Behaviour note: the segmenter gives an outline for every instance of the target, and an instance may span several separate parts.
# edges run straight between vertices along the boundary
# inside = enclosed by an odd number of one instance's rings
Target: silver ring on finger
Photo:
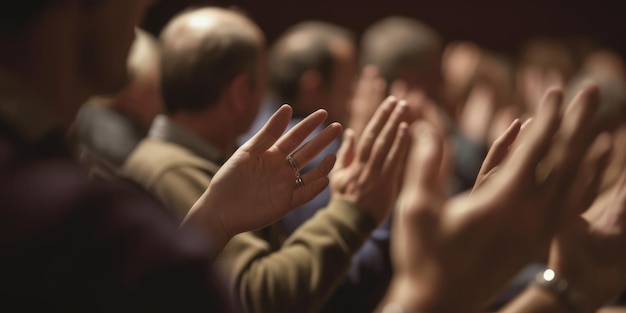
[[[290,166],[294,171],[298,171],[299,166],[298,165],[298,164],[294,159],[292,155],[288,155],[286,159]]]
[[[303,188],[304,186],[304,182],[303,182],[301,174],[298,172],[296,175],[296,184],[298,189]]]

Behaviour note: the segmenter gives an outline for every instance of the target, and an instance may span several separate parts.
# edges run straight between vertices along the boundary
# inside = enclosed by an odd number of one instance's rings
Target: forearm
[[[566,307],[563,303],[552,294],[542,288],[533,286],[528,288],[508,305],[506,307],[499,311],[499,313],[579,313],[570,308]]]
[[[254,240],[253,235],[248,233],[235,237],[220,256],[216,264],[228,273],[230,288],[241,301],[247,312],[294,312],[303,310],[316,311],[324,304],[344,277],[349,266],[352,255],[359,249],[376,225],[370,217],[360,212],[359,208],[342,201],[334,200],[326,209],[322,210],[298,229],[279,249],[273,251],[266,240]]]

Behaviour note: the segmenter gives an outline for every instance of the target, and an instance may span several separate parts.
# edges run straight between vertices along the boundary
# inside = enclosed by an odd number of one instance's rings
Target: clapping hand
[[[443,191],[432,184],[441,162],[441,141],[430,126],[417,127],[407,172],[410,177],[406,179],[395,220],[392,247],[395,275],[387,300],[398,303],[406,308],[431,312],[478,312],[486,301],[523,266],[539,254],[546,253],[552,238],[566,215],[568,198],[563,196],[570,194],[582,159],[595,136],[591,120],[597,107],[598,89],[594,86],[586,86],[574,99],[563,116],[561,112],[562,93],[557,90],[549,91],[544,97],[537,116],[512,149],[495,174],[473,193],[459,196],[445,202]]]
[[[399,101],[394,97],[388,97],[378,108],[357,140],[353,131],[349,129],[346,132],[342,146],[339,151],[337,163],[331,174],[331,191],[333,197],[350,201],[357,204],[379,223],[383,221],[389,214],[399,190],[401,177],[409,147],[408,125],[404,121],[408,112],[407,104],[403,101]]]

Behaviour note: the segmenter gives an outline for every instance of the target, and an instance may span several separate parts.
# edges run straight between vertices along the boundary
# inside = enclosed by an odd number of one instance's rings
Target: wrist
[[[187,215],[181,224],[181,227],[186,227],[193,228],[203,236],[211,243],[211,252],[215,255],[219,254],[225,245],[232,239],[233,235],[230,235],[221,224],[217,215],[204,206],[198,207],[194,206]]]
[[[441,297],[437,295],[434,288],[417,283],[407,275],[395,274],[391,282],[384,302],[385,304],[384,308],[393,312],[392,309],[398,312],[422,312],[426,313],[447,312]]]
[[[595,312],[600,305],[595,305],[587,293],[581,289],[571,280],[552,269],[546,269],[546,270],[538,273],[531,284],[534,288],[552,296],[554,300],[558,302],[562,307],[566,309],[566,312],[585,313]]]

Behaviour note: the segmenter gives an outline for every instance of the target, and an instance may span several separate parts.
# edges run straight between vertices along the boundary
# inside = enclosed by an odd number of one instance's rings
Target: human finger
[[[356,154],[359,160],[364,163],[369,159],[372,148],[377,137],[389,118],[398,102],[396,97],[390,96],[382,103],[366,126],[362,134],[358,134],[359,138],[357,145]]]
[[[346,129],[344,132],[343,139],[342,143],[338,151],[337,156],[337,163],[340,168],[344,168],[350,165],[354,159],[355,139],[354,131],[351,129]]]
[[[401,80],[396,80],[394,81],[393,81],[390,87],[390,94],[400,99],[401,99],[405,98],[408,92],[408,87],[407,83]]]
[[[582,87],[570,103],[566,109],[563,120],[555,141],[555,148],[551,157],[555,162],[559,162],[569,160],[576,161],[581,159],[595,136],[591,130],[594,122],[594,117],[599,105],[599,90],[597,85],[593,84],[589,84]]]
[[[328,113],[324,110],[318,110],[311,114],[292,128],[283,136],[277,141],[275,145],[279,151],[286,155],[290,154],[293,151],[300,146],[303,141],[319,126],[326,120]]]
[[[574,182],[569,195],[570,204],[568,206],[569,214],[573,216],[580,215],[589,208],[598,195],[600,185],[611,156],[612,148],[611,135],[606,132],[597,138],[589,150],[582,163],[577,177]]]
[[[297,181],[297,176],[294,180],[294,187],[297,188],[294,192],[292,198],[292,208],[298,207],[312,200],[327,187],[329,183],[328,174],[331,170],[335,162],[336,158],[334,155],[329,155],[324,158],[322,162],[312,170],[300,177],[301,181],[301,187]]]
[[[520,131],[521,127],[521,122],[517,119],[515,119],[503,134],[500,135],[493,143],[479,171],[474,187],[475,190],[482,182],[487,174],[493,170],[496,166],[500,165],[505,158],[509,155],[509,150]]]
[[[545,175],[547,184],[543,188],[548,192],[553,192],[557,194],[564,194],[576,177],[581,162],[587,150],[595,136],[592,131],[594,117],[598,107],[599,99],[599,90],[596,85],[590,84],[582,88],[570,103],[565,113],[562,124],[558,132],[546,161]],[[560,199],[556,198],[553,200],[557,201]]]
[[[304,144],[290,155],[295,164],[295,170],[298,171],[303,168],[335,140],[341,135],[342,128],[340,123],[335,122],[326,127],[326,128],[312,139]]]
[[[383,177],[390,175],[394,176],[393,181],[400,180],[397,182],[401,183],[402,173],[405,172],[407,157],[410,147],[409,125],[403,121],[399,126],[392,146],[385,158],[382,168]]]
[[[287,127],[292,115],[292,108],[288,105],[283,105],[273,114],[260,131],[240,147],[244,150],[254,155],[260,154],[268,150],[281,136]]]
[[[395,138],[398,132],[398,129],[407,111],[407,106],[405,101],[401,100],[392,113],[390,117],[385,124],[382,131],[376,139],[373,147],[370,159],[371,168],[378,173],[383,169],[383,163],[391,148],[395,141]]]
[[[418,122],[411,128],[411,135],[412,143],[407,160],[407,165],[405,173],[404,187],[403,189],[409,192],[414,193],[421,190],[428,192],[432,191],[433,182],[437,182],[443,155],[443,143],[433,126],[425,122]]]
[[[563,95],[562,91],[558,89],[550,89],[545,93],[537,112],[537,116],[529,126],[523,138],[520,138],[519,143],[511,153],[511,158],[506,162],[510,162],[514,175],[520,177],[532,178],[529,174],[533,174],[537,165],[548,152],[554,136],[559,128],[561,120],[561,111]]]

